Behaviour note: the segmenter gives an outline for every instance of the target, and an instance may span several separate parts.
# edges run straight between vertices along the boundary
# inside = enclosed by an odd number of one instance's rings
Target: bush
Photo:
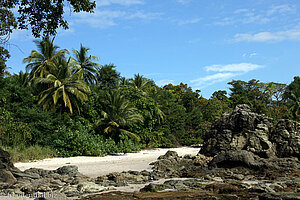
[[[12,161],[15,162],[26,162],[36,160],[42,160],[40,159],[55,157],[56,155],[55,150],[54,150],[49,147],[43,147],[36,145],[32,146],[26,147],[15,146],[17,147],[4,147],[4,149],[10,153]]]
[[[102,152],[102,148],[103,140],[101,136],[95,135],[94,131],[92,130],[92,126],[89,124],[84,124],[79,121],[73,121],[71,118],[71,126],[63,125],[56,130],[54,134],[56,138],[53,141],[52,147],[56,150],[58,155],[63,157],[80,156],[101,156],[105,154]]]
[[[0,107],[0,129],[1,145],[6,146],[11,146],[15,147],[16,146],[25,146],[31,139],[31,131],[27,124],[22,122],[15,121],[12,114],[5,109]]]

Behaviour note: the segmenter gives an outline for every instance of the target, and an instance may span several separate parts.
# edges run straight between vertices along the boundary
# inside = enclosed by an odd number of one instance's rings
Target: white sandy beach
[[[78,166],[79,172],[85,175],[92,177],[96,177],[101,175],[105,175],[112,172],[119,172],[131,170],[139,171],[146,170],[151,170],[151,166],[149,164],[157,159],[161,155],[163,155],[169,150],[175,151],[181,156],[188,154],[195,155],[199,152],[200,148],[184,147],[179,148],[160,148],[148,150],[143,150],[137,153],[128,153],[124,155],[113,156],[97,157],[90,157],[82,156],[78,157],[62,158],[50,158],[33,162],[25,163],[15,163],[16,167],[23,171],[30,168],[40,168],[48,170],[53,170],[66,165],[74,165]]]

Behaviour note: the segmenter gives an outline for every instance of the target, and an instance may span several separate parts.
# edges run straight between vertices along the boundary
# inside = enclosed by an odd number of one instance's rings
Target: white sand
[[[128,153],[124,155],[113,156],[97,157],[81,157],[59,158],[51,158],[33,162],[27,163],[15,163],[16,167],[23,171],[30,168],[40,168],[48,170],[53,170],[66,165],[74,165],[78,166],[79,172],[85,175],[92,177],[96,177],[101,175],[105,175],[112,172],[119,172],[131,170],[138,171],[147,170],[151,170],[150,163],[157,160],[160,155],[163,155],[169,150],[175,151],[181,156],[188,154],[195,155],[199,152],[200,148],[184,147],[179,148],[160,148],[148,150],[143,150],[137,153]]]

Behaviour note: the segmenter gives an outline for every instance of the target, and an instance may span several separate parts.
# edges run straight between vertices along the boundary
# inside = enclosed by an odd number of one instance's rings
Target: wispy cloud
[[[179,20],[178,23],[179,25],[194,24],[199,22],[202,20],[199,18],[193,18],[195,19],[183,20]]]
[[[218,82],[222,82],[230,79],[237,76],[242,75],[254,70],[261,68],[265,67],[264,66],[250,63],[240,63],[238,64],[218,65],[212,65],[204,67],[205,71],[210,72],[218,72],[218,73],[195,79],[190,81],[194,86],[199,88],[203,88]]]
[[[193,80],[189,81],[192,83],[197,87],[199,87],[203,88],[218,82],[222,82],[231,78],[237,75],[234,73],[218,73],[216,74],[210,75]]]
[[[238,9],[234,11],[229,15],[228,14],[225,16],[219,17],[219,19],[212,24],[216,25],[220,25],[223,26],[237,24],[254,24],[252,23],[261,24],[266,24],[270,22],[281,18],[285,15],[292,14],[296,12],[296,7],[285,4],[281,4],[283,5],[272,6],[265,9],[259,10],[244,8]]]
[[[247,42],[277,42],[285,40],[293,40],[300,41],[300,27],[297,27],[286,31],[272,32],[261,32],[253,34],[245,33],[241,33],[235,34],[233,41],[238,42],[246,41]]]
[[[270,16],[275,14],[279,14],[292,13],[296,12],[296,10],[294,6],[286,5],[288,4],[282,4],[284,5],[271,6],[267,12],[267,16]]]
[[[174,84],[174,80],[158,80],[160,81],[155,81],[155,83],[159,86],[164,86],[171,83],[172,84]]]
[[[258,55],[256,54],[258,53],[252,52],[254,53],[245,53],[242,55],[245,59],[247,57],[251,58]]]
[[[209,71],[218,72],[240,72],[247,73],[247,72],[255,70],[259,68],[261,68],[264,66],[248,63],[241,63],[239,64],[220,65],[215,65],[207,66],[206,65],[205,70],[209,72]]]
[[[97,6],[109,6],[113,4],[117,4],[127,6],[138,4],[143,4],[145,3],[141,0],[97,0],[96,3]]]
[[[147,13],[140,11],[132,12],[134,13],[123,11],[103,10],[104,11],[96,10],[95,13],[89,14],[91,13],[81,13],[77,14],[77,19],[74,21],[77,23],[85,23],[97,28],[106,28],[117,25],[120,21],[125,20],[141,19],[146,20],[151,20],[160,18],[160,16],[164,15],[161,13]]]
[[[186,4],[192,1],[190,0],[175,0],[179,3],[182,4]]]

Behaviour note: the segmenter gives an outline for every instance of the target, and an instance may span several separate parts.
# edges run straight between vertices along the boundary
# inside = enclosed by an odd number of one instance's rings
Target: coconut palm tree
[[[149,80],[138,73],[139,74],[135,74],[133,79],[130,80],[131,84],[135,87],[141,90],[145,90],[147,86],[148,86],[150,82]]]
[[[98,60],[100,59],[96,56],[94,56],[88,55],[89,48],[85,47],[81,44],[79,51],[74,49],[72,51],[75,57],[73,60],[74,64],[79,72],[79,70],[82,70],[83,72],[83,78],[87,83],[92,84],[98,81],[96,77],[98,72],[96,68],[100,66],[101,65],[93,61]]]
[[[290,99],[292,104],[291,106],[291,110],[293,115],[295,119],[295,120],[299,120],[300,118],[300,97],[298,97],[293,93],[291,93],[291,97]]]
[[[58,46],[54,45],[54,38],[50,39],[50,37],[45,36],[42,40],[38,40],[34,41],[36,43],[38,50],[33,50],[30,55],[26,58],[23,59],[23,63],[28,63],[26,66],[26,72],[30,72],[30,78],[31,80],[36,77],[41,77],[45,78],[56,66],[57,59],[66,56],[64,55],[68,53],[68,50],[64,49],[58,50],[59,48]]]
[[[41,92],[40,97],[38,104],[41,104],[45,110],[51,109],[52,110],[56,110],[59,106],[60,112],[64,112],[64,108],[68,108],[71,114],[74,112],[73,106],[74,108],[75,106],[80,114],[79,104],[78,106],[79,101],[84,101],[88,100],[88,94],[90,90],[89,86],[81,79],[83,71],[74,71],[74,67],[71,65],[70,58],[67,60],[64,58],[59,58],[57,62],[57,66],[52,71],[52,73],[47,74],[46,78],[40,77],[36,78],[34,84],[40,84],[45,85],[46,89]]]
[[[127,130],[127,128],[135,123],[143,121],[143,117],[137,113],[137,109],[127,101],[123,95],[121,95],[119,91],[115,90],[116,91],[111,91],[106,94],[103,102],[102,103],[103,109],[102,114],[102,118],[97,121],[96,125],[103,127],[104,133],[109,134],[116,140],[120,140],[120,134],[124,134],[136,140],[140,140],[139,136]]]

